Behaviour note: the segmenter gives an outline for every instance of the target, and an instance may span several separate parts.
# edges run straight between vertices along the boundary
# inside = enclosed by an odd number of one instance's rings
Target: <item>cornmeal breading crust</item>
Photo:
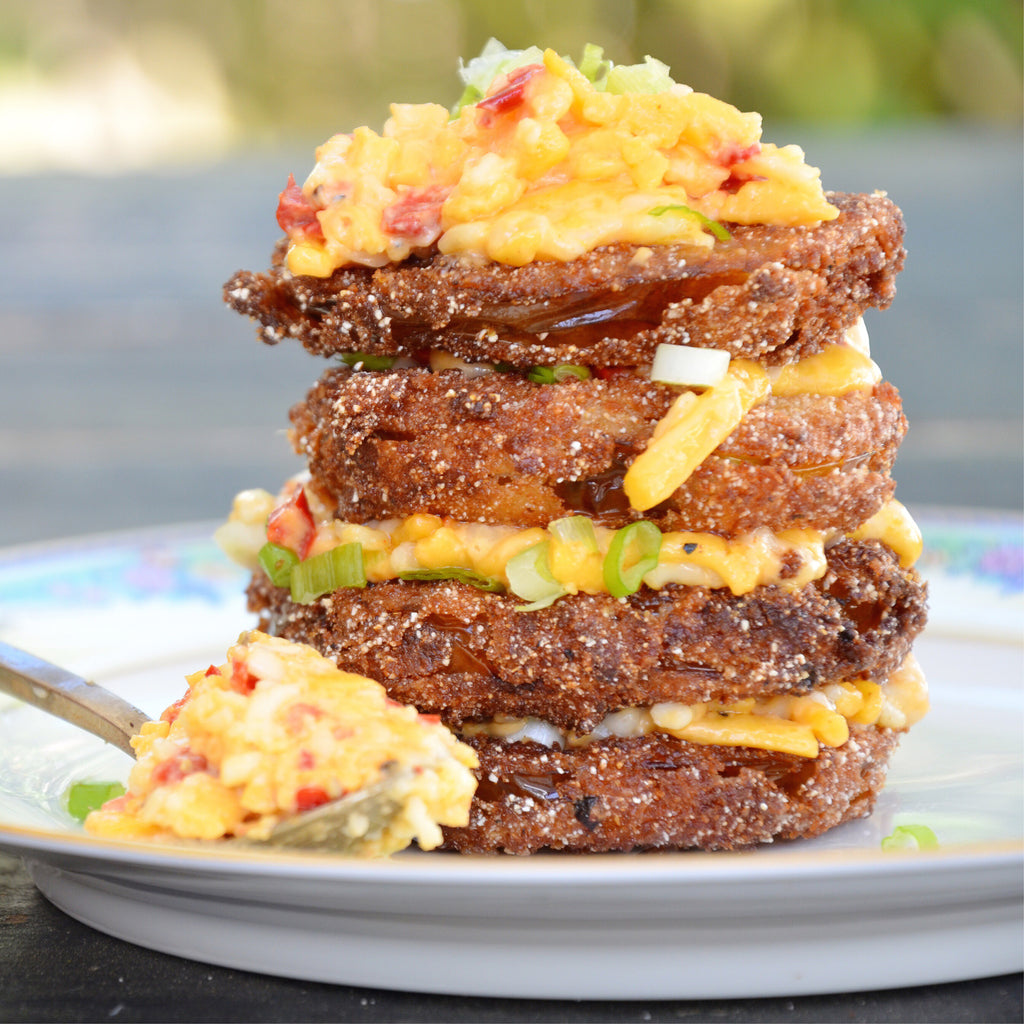
[[[580,594],[558,600],[547,608],[523,614],[514,595],[487,593],[457,582],[388,582],[340,590],[309,605],[297,605],[261,573],[255,574],[249,589],[250,609],[260,614],[260,629],[312,646],[347,670],[379,679],[393,699],[439,715],[450,725],[502,716],[543,718],[562,728],[588,733],[610,711],[662,702],[730,701],[785,692],[806,692],[821,682],[886,677],[901,664],[925,621],[925,587],[913,570],[901,569],[893,552],[879,543],[843,541],[830,548],[826,576],[791,593],[777,587],[761,587],[739,598],[726,590],[671,585],[658,592],[644,588],[628,598]]]
[[[438,255],[379,268],[343,268],[328,278],[296,277],[283,268],[283,246],[278,248],[275,264],[267,273],[238,272],[224,287],[227,304],[260,323],[260,338],[272,344],[292,336],[317,355],[354,351],[381,354],[414,354],[425,349],[442,349],[470,361],[503,361],[519,366],[579,363],[591,366],[649,365],[658,343],[672,343],[724,349],[731,354],[778,364],[793,361],[838,340],[868,307],[887,308],[895,293],[894,278],[903,265],[903,218],[897,207],[882,195],[831,193],[828,199],[841,210],[838,219],[812,227],[733,226],[730,240],[716,243],[710,252],[677,245],[648,248],[608,245],[567,263],[539,262],[518,268]]]
[[[358,373],[339,369],[328,371],[291,414],[295,449],[307,457],[315,489],[340,519],[357,522],[425,512],[464,521],[544,527],[562,516],[581,513],[614,528],[643,516],[666,530],[708,531],[731,537],[761,527],[778,530],[796,527],[850,531],[875,513],[895,488],[888,474],[906,427],[897,390],[888,384],[834,398],[811,395],[771,397],[753,409],[728,439],[667,501],[644,514],[631,509],[620,484],[627,465],[645,448],[656,425],[678,395],[678,390],[632,374],[549,385],[533,384],[519,375],[494,373],[468,378],[459,371],[402,370]]]
[[[513,743],[483,737],[468,740],[480,756],[479,785],[466,828],[444,828],[446,847],[465,853],[531,853],[545,848],[591,852],[698,847],[708,850],[729,850],[777,840],[813,837],[844,822],[868,815],[885,780],[888,761],[897,744],[898,734],[878,727],[854,727],[849,740],[840,748],[823,748],[816,759],[736,747],[701,746],[658,733],[630,739],[606,739],[578,749],[552,749],[529,741]]]

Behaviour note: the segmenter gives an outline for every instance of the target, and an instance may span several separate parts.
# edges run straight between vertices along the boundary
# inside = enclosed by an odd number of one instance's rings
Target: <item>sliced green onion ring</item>
[[[683,204],[669,204],[656,207],[649,211],[650,215],[659,217],[670,212],[678,212],[696,218],[706,230],[713,234],[720,241],[725,241],[731,238],[729,231],[718,221],[708,217],[693,209]]]
[[[656,350],[651,369],[651,379],[656,382],[696,388],[710,388],[719,383],[729,370],[730,354],[725,350],[661,343]]]
[[[505,588],[500,580],[478,573],[473,570],[455,566],[403,571],[398,574],[400,579],[408,581],[427,581],[452,580],[464,583],[482,591],[493,592],[503,592]]]
[[[918,824],[896,826],[892,833],[881,840],[881,847],[883,851],[906,850],[919,850],[936,849],[939,845],[938,839],[932,829],[927,826]]]
[[[563,585],[557,581],[551,572],[549,561],[549,542],[545,540],[525,549],[514,556],[506,564],[506,572],[512,592],[529,603],[516,607],[517,611],[533,611],[547,607],[567,593]]]
[[[108,801],[124,795],[126,791],[122,782],[112,781],[95,782],[89,781],[73,782],[65,792],[65,805],[68,812],[72,817],[83,822],[90,812],[98,809]]]
[[[527,374],[527,379],[535,383],[546,384],[557,383],[572,378],[583,380],[590,379],[591,373],[588,367],[574,364],[559,364],[555,366],[534,366]]]
[[[298,563],[292,570],[290,584],[292,601],[299,604],[307,604],[324,595],[343,588],[364,588],[367,582],[364,565],[362,545],[357,542],[351,542],[336,547]]]
[[[259,551],[257,557],[260,565],[275,587],[289,587],[293,568],[300,561],[295,552],[288,548],[267,541]]]
[[[597,539],[592,520],[585,516],[569,516],[551,522],[548,527],[549,532],[565,544],[580,544],[587,552],[595,552],[599,550]]]
[[[641,520],[616,531],[603,562],[603,578],[609,593],[616,597],[624,597],[636,592],[640,588],[644,575],[657,566],[663,535],[654,524],[646,520]]]
[[[345,364],[357,370],[374,371],[380,371],[392,368],[397,358],[396,356],[386,356],[376,355],[360,352],[341,353],[338,358]]]

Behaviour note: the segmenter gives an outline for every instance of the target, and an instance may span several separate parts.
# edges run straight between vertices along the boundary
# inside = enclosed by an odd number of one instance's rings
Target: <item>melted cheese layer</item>
[[[307,558],[351,542],[362,545],[367,579],[374,583],[425,570],[462,569],[510,585],[506,566],[516,555],[539,544],[545,544],[551,574],[567,593],[608,593],[602,566],[617,531],[594,525],[592,541],[575,539],[570,531],[466,523],[425,514],[363,524],[347,523],[333,519],[326,508],[310,500],[316,521],[315,534]],[[657,564],[643,576],[643,584],[657,590],[671,583],[716,588],[727,587],[735,595],[747,594],[758,586],[775,585],[794,591],[825,574],[827,545],[834,537],[816,530],[757,531],[731,541],[708,533],[676,531],[663,533]],[[280,501],[265,491],[245,491],[236,497],[230,520],[217,531],[217,540],[232,558],[249,568],[257,568],[256,554],[266,540],[266,517]],[[895,551],[904,565],[911,565],[921,551],[920,531],[903,505],[893,500],[855,533],[859,539],[877,539]]]
[[[461,731],[463,736],[485,735],[511,742],[530,740],[549,746],[580,747],[611,736],[627,738],[661,732],[700,745],[739,746],[815,758],[823,747],[839,747],[849,739],[851,728],[876,726],[904,731],[923,717],[929,707],[927,682],[914,656],[909,654],[903,665],[882,684],[866,679],[828,684],[807,695],[786,695],[741,701],[726,705],[713,703],[687,704],[672,702],[629,708],[609,714],[593,731],[584,735],[566,732],[541,719],[511,718],[466,724]]]

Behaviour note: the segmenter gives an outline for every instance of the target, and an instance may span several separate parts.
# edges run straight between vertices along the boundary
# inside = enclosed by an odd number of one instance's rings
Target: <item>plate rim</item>
[[[931,851],[883,851],[878,847],[804,847],[800,841],[735,852],[670,851],[604,854],[545,853],[522,858],[412,852],[374,861],[295,853],[199,848],[99,839],[78,830],[0,822],[0,849],[21,857],[46,898],[86,924],[150,949],[236,968],[318,981],[460,995],[524,995],[501,987],[497,957],[533,955],[522,943],[503,946],[496,921],[485,912],[520,905],[507,924],[522,934],[539,919],[549,931],[544,949],[557,958],[559,941],[595,929],[597,911],[619,913],[645,949],[667,940],[682,963],[709,964],[700,942],[746,941],[748,955],[755,955],[752,938],[739,938],[746,927],[787,947],[808,949],[807,931],[843,919],[852,926],[844,947],[867,960],[887,949],[885,964],[876,964],[890,987],[983,977],[995,961],[982,955],[979,937],[1008,936],[1024,905],[1024,837],[945,844]],[[300,937],[308,950],[322,934],[335,950],[358,951],[361,929],[408,966],[414,952],[403,928],[427,929],[443,920],[445,949],[457,952],[459,924],[493,938],[495,949],[461,950],[489,980],[468,991],[435,952],[426,952],[416,981],[364,962],[341,976],[330,965],[278,967],[238,932],[244,951],[229,955],[210,943],[191,950],[184,937],[162,938],[138,909],[153,906],[157,920],[205,924],[204,901],[228,914],[237,926],[279,936],[306,920],[309,930]],[[0,549],[0,570],[38,558],[55,559],[108,546],[173,545],[212,541],[213,522],[139,528]],[[664,949],[650,975],[658,996],[613,977],[619,952],[595,938],[596,972],[605,964],[603,999],[736,997],[720,975],[709,974],[695,995],[667,964]],[[745,982],[747,997],[850,991],[865,988],[820,957],[798,978],[754,969]],[[892,961],[905,935],[950,955],[942,966],[915,954],[902,966]],[[537,997],[587,999],[575,978],[550,979]],[[1015,940],[1000,952],[999,967],[1020,970],[1024,954]],[[780,894],[794,902],[811,890],[816,900],[789,921]],[[715,900],[731,893],[745,895],[717,917]],[[959,923],[955,933],[935,928],[943,913]],[[611,883],[622,889],[607,905],[596,899]],[[997,512],[994,522],[1022,524],[1022,517]],[[975,637],[972,642],[1004,646],[1007,640]],[[578,953],[567,949],[564,963],[580,963]],[[588,908],[572,912],[572,899]],[[963,944],[975,935],[973,953]],[[943,632],[934,639],[959,639]]]

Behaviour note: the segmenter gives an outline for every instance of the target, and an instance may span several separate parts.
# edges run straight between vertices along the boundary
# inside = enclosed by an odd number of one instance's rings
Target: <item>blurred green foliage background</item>
[[[360,123],[381,124],[390,100],[452,102],[460,90],[454,73],[460,56],[473,56],[491,35],[513,48],[538,43],[577,57],[585,41],[600,43],[614,62],[631,63],[649,53],[669,63],[676,79],[764,115],[766,122],[813,122],[841,127],[916,119],[960,118],[1020,126],[1022,111],[1022,4],[1017,0],[562,0],[5,0],[0,6],[0,173],[54,167],[103,170],[215,157],[230,150],[302,139],[316,141]]]

